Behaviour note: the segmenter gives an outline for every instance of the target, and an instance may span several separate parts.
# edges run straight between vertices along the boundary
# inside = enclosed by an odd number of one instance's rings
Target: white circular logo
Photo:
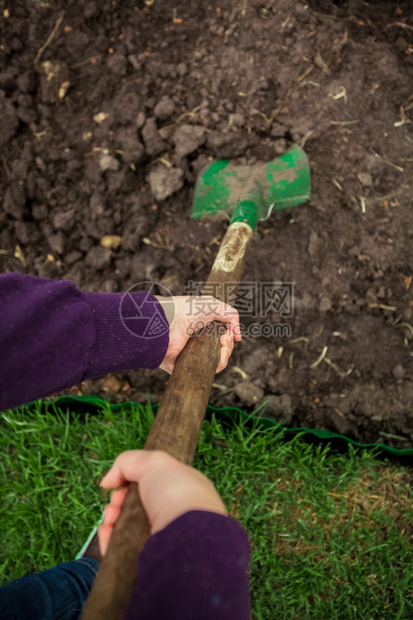
[[[169,332],[169,326],[172,321],[173,309],[173,303],[171,291],[161,284],[146,281],[136,284],[124,293],[121,299],[119,311],[122,323],[129,332],[139,338],[150,339],[159,337],[165,333]],[[154,299],[154,295],[170,298],[171,308],[170,312],[168,308],[168,321],[160,310],[158,304],[158,300]]]

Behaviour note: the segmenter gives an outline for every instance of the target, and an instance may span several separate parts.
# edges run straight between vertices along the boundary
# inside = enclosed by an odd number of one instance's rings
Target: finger
[[[144,451],[133,450],[121,453],[115,460],[109,472],[105,475],[100,484],[103,488],[114,489],[125,486],[132,481],[137,481],[137,473],[139,472],[146,455]]]
[[[113,491],[111,496],[110,505],[119,506],[121,506],[127,493],[128,487],[124,487],[124,488],[114,491]]]
[[[239,314],[237,310],[232,306],[226,303],[221,301],[219,304],[216,315],[212,320],[216,320],[227,323],[227,332],[232,335],[236,341],[240,341],[241,337],[240,330],[236,328],[238,328],[240,323]]]
[[[103,520],[101,526],[99,526],[98,531],[99,546],[102,556],[106,553],[107,548],[113,528],[121,512],[121,506],[127,493],[127,488],[112,492],[111,503],[105,507]]]
[[[233,338],[225,335],[221,337],[221,342],[220,355],[216,371],[218,373],[225,369],[227,367],[229,358],[233,350],[234,344]]]
[[[115,506],[111,504],[110,504],[105,507],[103,522],[103,525],[113,526],[116,522],[119,516],[121,509],[119,506]]]
[[[153,459],[158,457],[158,465],[160,452],[143,450],[132,450],[121,453],[115,460],[110,470],[102,480],[100,484],[103,488],[114,489],[125,486],[130,482],[139,482],[140,478],[150,463],[154,463]],[[163,453],[163,459],[161,464],[164,466],[164,461],[167,455]],[[175,460],[170,457],[169,458],[172,462]]]
[[[241,333],[240,328],[239,313],[234,307],[211,296],[204,296],[196,298],[194,309],[195,311],[197,302],[202,312],[192,314],[191,321],[196,323],[197,329],[207,325],[213,321],[219,321],[227,324],[227,332],[233,334],[236,341],[241,341]]]
[[[101,555],[105,556],[113,530],[113,526],[108,526],[103,524],[98,527],[98,535],[99,547]]]

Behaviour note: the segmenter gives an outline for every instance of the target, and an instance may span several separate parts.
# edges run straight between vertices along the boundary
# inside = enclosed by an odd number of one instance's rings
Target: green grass
[[[277,429],[264,430],[242,419],[236,424],[223,423],[213,417],[204,423],[194,465],[213,480],[229,510],[249,532],[252,548],[250,579],[254,619],[261,620],[314,618],[318,620],[349,619],[404,619],[413,617],[412,538],[413,498],[410,470],[381,462],[371,452],[349,448],[345,455],[338,454],[329,447],[308,445],[299,436],[287,441]],[[137,406],[113,415],[109,406],[92,415],[83,416],[58,410],[51,403],[47,411],[22,409],[0,414],[0,469],[1,509],[0,583],[4,583],[26,573],[43,569],[74,558],[100,514],[106,499],[98,485],[102,475],[121,451],[142,446],[152,422],[151,410]]]

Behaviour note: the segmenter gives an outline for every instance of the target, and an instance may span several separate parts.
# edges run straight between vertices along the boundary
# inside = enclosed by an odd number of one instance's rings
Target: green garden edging
[[[296,428],[290,428],[284,427],[273,419],[261,416],[258,418],[236,407],[224,407],[218,408],[208,404],[207,413],[215,413],[231,420],[238,416],[250,419],[259,420],[263,428],[268,428],[277,426],[284,431],[285,434],[294,436],[299,433],[308,434],[322,441],[335,440],[340,440],[356,447],[363,448],[378,449],[386,454],[398,457],[409,457],[413,456],[413,448],[405,449],[397,449],[382,443],[362,444],[344,435],[322,429]],[[53,401],[57,406],[66,405],[70,405],[76,403],[83,403],[92,407],[100,407],[110,405],[111,409],[116,413],[117,410],[126,406],[136,406],[138,403],[131,401],[115,404],[109,402],[96,396],[61,396]],[[155,404],[151,406],[155,413],[160,405]],[[43,403],[51,402],[43,400]]]

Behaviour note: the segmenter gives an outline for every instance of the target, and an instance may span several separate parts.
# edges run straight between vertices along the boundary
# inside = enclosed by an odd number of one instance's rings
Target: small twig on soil
[[[97,60],[101,58],[102,55],[96,55],[89,57],[70,66],[70,69],[78,68],[87,63],[95,64]]]
[[[212,245],[215,245],[220,246],[221,244],[222,239],[222,235],[215,235],[208,244],[209,249]]]
[[[47,48],[53,40],[56,35],[61,24],[64,18],[65,13],[64,9],[60,15],[56,22],[56,23],[52,31],[46,41],[43,45],[39,50],[34,60],[34,65],[38,64],[43,53]]]
[[[347,336],[343,333],[338,331],[334,331],[332,334],[333,336],[338,337],[346,341],[348,340]]]
[[[165,250],[170,249],[166,247],[162,239],[161,240],[162,243],[156,243],[154,242],[150,239],[146,237],[145,237],[141,239],[145,245],[149,245],[158,249],[160,249]]]
[[[382,304],[372,303],[370,303],[369,306],[370,309],[374,308],[378,308],[384,310],[391,311],[395,311],[398,309],[394,306],[390,306]]]
[[[343,126],[358,124],[359,122],[359,120],[352,120],[348,121],[330,121],[330,124],[345,127]]]
[[[224,390],[228,390],[228,386],[222,384],[214,383],[213,382],[212,386],[222,391]]]
[[[286,346],[289,346],[295,344],[299,342],[305,342],[307,345],[310,341],[310,339],[306,337],[303,336],[292,340],[288,342]]]
[[[354,364],[351,365],[349,369],[345,371],[341,369],[327,357],[324,357],[323,360],[326,363],[341,377],[343,378],[349,375],[350,375],[354,368]]]
[[[402,322],[395,325],[393,326],[396,327],[404,327],[410,330],[410,331],[413,337],[413,327],[410,323],[406,322]]]
[[[413,26],[411,26],[403,22],[395,22],[388,24],[387,28],[389,28],[395,26],[403,28],[408,30],[412,30],[413,32]]]
[[[403,195],[403,192],[397,192],[399,191],[382,196],[378,196],[375,200],[379,202],[382,202],[387,201],[393,198]]]
[[[311,338],[311,340],[314,340],[320,336],[323,332],[324,328],[324,324],[321,324],[319,328],[317,330],[313,335]]]
[[[339,191],[343,192],[343,188],[338,181],[334,178],[332,178],[332,182]]]
[[[192,110],[184,112],[182,115],[180,115],[176,122],[171,125],[166,126],[168,127],[168,128],[176,125],[180,123],[184,118],[189,117],[193,120],[196,120],[199,116],[195,113],[199,111],[200,107],[201,106],[197,106],[192,109]]]
[[[296,144],[302,148],[304,148],[305,145],[309,138],[313,135],[314,131],[313,130],[309,130],[301,139],[296,142]]]
[[[398,436],[393,434],[387,433],[383,431],[379,431],[379,435],[380,435],[384,437],[393,439],[401,441],[408,441],[409,439],[410,438]]]
[[[335,95],[331,95],[332,99],[334,100],[338,100],[342,98],[343,98],[346,105],[348,102],[347,89],[343,86],[340,87],[341,90],[337,93]]]
[[[406,112],[412,109],[413,107],[413,95],[412,95],[400,106],[400,110],[401,120],[394,123],[393,124],[394,127],[398,127],[412,122],[412,120],[407,117]]]
[[[328,66],[326,62],[322,59],[320,52],[317,52],[316,57],[315,55],[314,61],[317,67],[321,69],[325,74],[330,75],[331,75],[331,71]]]
[[[232,366],[230,370],[237,373],[243,378],[241,379],[246,380],[248,378],[248,374],[243,370],[237,366]]]
[[[202,261],[194,271],[194,275],[195,275],[200,271],[201,271],[204,266],[205,266],[205,262]]]
[[[324,346],[324,347],[321,353],[315,362],[314,362],[310,365],[310,369],[315,369],[321,362],[324,359],[328,349],[328,346]]]
[[[362,196],[360,196],[361,210],[364,215],[366,212],[366,197]]]
[[[13,256],[21,262],[22,262],[23,265],[26,265],[26,261],[21,248],[18,244],[17,246],[16,244]]]
[[[372,152],[375,156],[376,157],[382,160],[383,162],[399,171],[400,172],[404,172],[404,169],[396,164],[395,164],[389,160],[385,157],[381,155],[372,149],[371,150]]]
[[[158,161],[164,165],[168,168],[172,168],[172,164],[167,157],[160,157],[155,161]]]

